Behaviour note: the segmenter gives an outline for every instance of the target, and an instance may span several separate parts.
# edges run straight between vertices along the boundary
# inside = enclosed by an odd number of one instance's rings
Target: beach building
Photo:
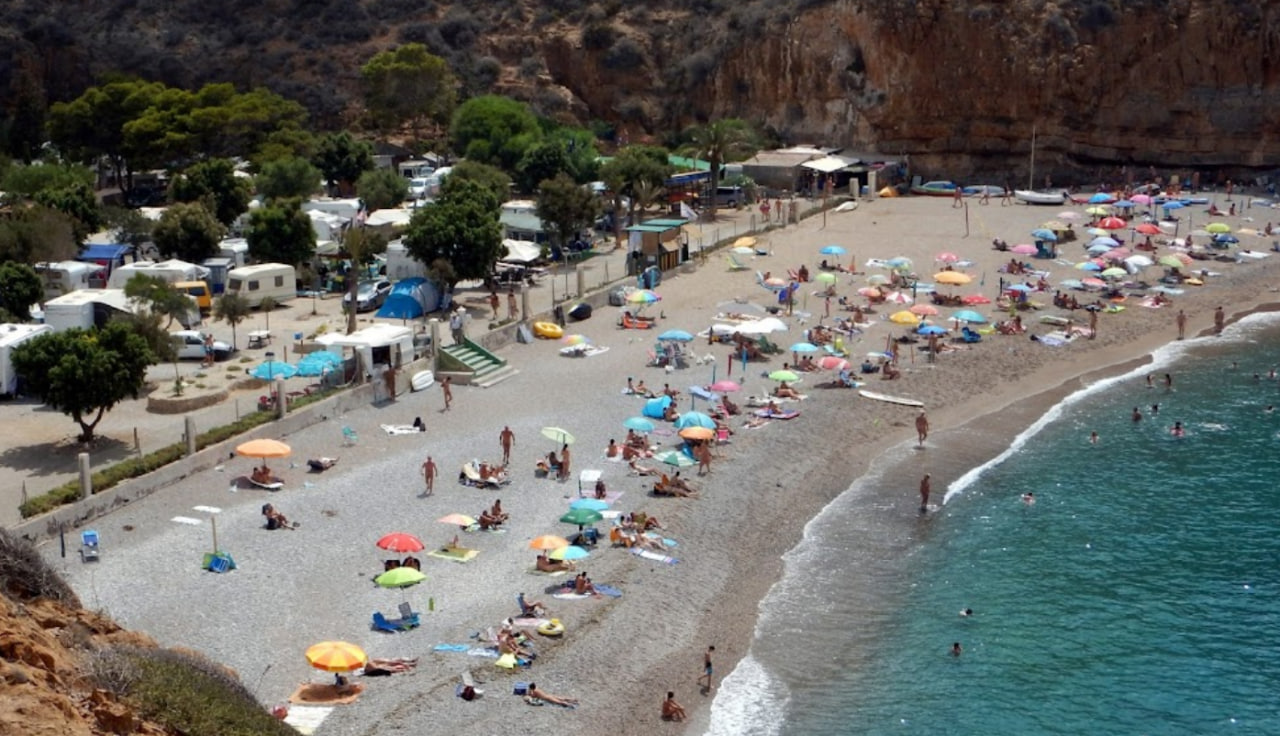
[[[536,213],[536,203],[530,200],[513,200],[502,204],[499,220],[504,230],[504,239],[542,243],[549,241],[549,236],[543,223]]]
[[[671,269],[688,260],[689,256],[688,238],[683,229],[688,220],[672,218],[650,220],[627,228],[629,257],[632,262],[638,262],[644,267],[655,265],[664,271]]]

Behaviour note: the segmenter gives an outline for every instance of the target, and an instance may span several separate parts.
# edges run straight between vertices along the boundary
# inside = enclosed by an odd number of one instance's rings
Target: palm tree
[[[633,208],[638,207],[642,213],[661,201],[666,191],[663,183],[653,180],[643,179],[636,182],[632,188],[632,202]]]
[[[705,158],[709,163],[712,176],[710,206],[711,217],[715,217],[717,206],[715,192],[719,185],[721,169],[726,161],[747,155],[755,150],[752,131],[744,120],[733,118],[719,120],[693,129],[692,134],[692,151],[696,157]]]

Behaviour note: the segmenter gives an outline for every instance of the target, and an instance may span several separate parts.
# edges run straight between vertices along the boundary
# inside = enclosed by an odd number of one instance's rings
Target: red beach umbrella
[[[377,547],[391,552],[402,553],[418,552],[425,549],[424,544],[414,535],[402,532],[394,532],[384,536],[377,541]]]
[[[1106,230],[1121,230],[1128,226],[1123,219],[1117,217],[1105,217],[1096,225],[1100,228]]]
[[[976,305],[989,304],[991,303],[991,299],[981,294],[970,294],[972,295],[967,295],[962,298],[962,302],[966,305]]]
[[[1159,227],[1151,223],[1143,223],[1138,225],[1135,229],[1137,233],[1145,235],[1157,235],[1161,233]]]

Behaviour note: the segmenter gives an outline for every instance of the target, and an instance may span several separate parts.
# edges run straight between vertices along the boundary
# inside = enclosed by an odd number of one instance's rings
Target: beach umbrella
[[[393,532],[382,537],[376,542],[376,546],[381,549],[397,553],[409,553],[422,551],[426,548],[419,538],[412,534],[401,532]]]
[[[257,439],[244,442],[236,447],[236,453],[242,456],[264,459],[286,457],[290,455],[292,451],[289,445],[279,441],[270,439]]]
[[[820,272],[813,278],[816,282],[827,285],[833,285],[837,282],[837,278],[834,274],[827,272]]]
[[[1093,245],[1089,245],[1086,250],[1089,255],[1098,256],[1111,250],[1115,246],[1105,243],[1098,243]]]
[[[917,334],[924,335],[940,335],[945,334],[949,331],[939,326],[926,324],[921,326],[916,330]]]
[[[1193,260],[1189,254],[1180,252],[1175,252],[1171,254],[1173,258],[1177,259],[1184,267],[1191,265]]]
[[[1070,229],[1066,224],[1058,220],[1051,220],[1041,225],[1042,228],[1056,232],[1066,231],[1066,230]]]
[[[910,269],[912,265],[912,261],[910,259],[903,256],[897,256],[885,262],[887,266],[893,269]]]
[[[1085,209],[1085,212],[1090,215],[1097,216],[1103,216],[1108,215],[1111,211],[1109,207],[1101,206],[1093,206]]]
[[[755,255],[755,250],[750,247],[738,246],[735,247],[731,248],[731,253],[741,255]]]
[[[872,274],[867,277],[866,281],[873,286],[888,284],[890,282],[890,278],[886,275],[882,274]]]
[[[1161,233],[1161,231],[1157,225],[1150,223],[1142,223],[1135,227],[1135,232],[1145,235],[1157,235]]]
[[[862,296],[869,298],[873,298],[881,296],[882,292],[878,288],[872,287],[862,287],[857,290],[857,293]]]
[[[1125,263],[1138,268],[1144,268],[1153,265],[1153,260],[1148,256],[1137,254],[1124,259]]]
[[[438,519],[437,522],[462,527],[469,527],[477,523],[475,518],[459,513],[452,513]]]
[[[789,370],[776,370],[768,374],[768,378],[771,380],[781,382],[793,382],[799,380],[799,375],[793,371]]]
[[[293,366],[284,362],[269,359],[255,367],[249,372],[252,376],[261,380],[274,380],[277,378],[291,378],[298,374],[298,369]]]
[[[1153,202],[1152,197],[1146,194],[1136,194],[1129,199],[1136,204],[1145,205],[1149,205]]]
[[[1033,244],[1018,244],[1009,249],[1012,253],[1020,255],[1035,255],[1038,251]]]
[[[579,527],[600,521],[604,518],[599,511],[585,508],[572,508],[560,517],[559,521],[566,523],[578,525]]]
[[[1083,279],[1082,284],[1084,287],[1097,288],[1102,288],[1106,286],[1107,283],[1098,278],[1090,277]]]
[[[559,444],[570,445],[575,442],[574,436],[566,430],[558,427],[544,427],[541,431],[541,435]]]
[[[1107,204],[1115,202],[1115,198],[1109,194],[1100,192],[1093,195],[1088,199],[1088,203],[1093,204]]]
[[[849,368],[851,364],[846,359],[835,356],[828,355],[821,358],[817,361],[819,366],[823,369],[837,371]]]
[[[676,429],[683,429],[691,427],[703,427],[712,429],[716,428],[715,420],[705,413],[693,411],[683,413],[675,423]]]
[[[757,238],[750,236],[745,236],[737,238],[734,242],[732,246],[742,248],[753,249],[757,244]]]
[[[413,567],[401,566],[382,573],[374,579],[375,584],[384,588],[406,588],[417,584],[426,579],[426,575]]]
[[[1065,279],[1060,282],[1060,286],[1064,288],[1075,289],[1083,289],[1084,285],[1082,281],[1074,279]]]
[[[1231,232],[1231,227],[1225,223],[1221,222],[1212,222],[1205,226],[1205,230],[1213,234],[1225,234]]]
[[[1239,239],[1229,234],[1216,234],[1213,238],[1213,243],[1224,245],[1234,245],[1240,243]]]
[[[1025,284],[1015,283],[1005,287],[1007,291],[1028,293],[1035,290],[1034,288]]]
[[[1128,248],[1121,246],[1123,247],[1117,247],[1106,252],[1101,256],[1105,260],[1121,260],[1129,256],[1131,252]]]
[[[364,667],[368,660],[367,656],[361,648],[354,644],[341,641],[325,641],[313,645],[306,650],[305,657],[310,666],[323,671],[339,673],[353,671]]]
[[[705,427],[695,426],[682,429],[677,433],[682,438],[690,440],[709,440],[714,438],[716,431]]]
[[[951,320],[982,324],[987,321],[986,317],[972,310],[961,310],[954,313],[951,318]]]
[[[1185,208],[1187,205],[1180,201],[1176,200],[1166,201],[1160,205],[1163,210],[1175,210]]]
[[[837,245],[828,245],[820,249],[820,254],[827,255],[839,255],[841,256],[846,254],[846,249]]]
[[[1129,209],[1135,207],[1135,202],[1128,200],[1119,200],[1113,203],[1113,207],[1124,209]]]
[[[568,540],[562,537],[554,535],[543,535],[537,537],[530,541],[529,547],[535,550],[552,550],[567,546],[570,544]]]
[[[679,467],[688,467],[696,464],[696,461],[682,451],[673,449],[664,451],[655,455],[655,460],[664,464]]]
[[[964,273],[956,271],[943,271],[934,275],[934,280],[939,283],[950,285],[966,285],[972,281],[972,277]]]
[[[1069,211],[1064,211],[1057,214],[1057,219],[1069,220],[1073,220],[1078,219],[1081,217],[1080,213],[1073,211],[1067,210]]]
[[[590,556],[589,550],[576,545],[569,545],[569,546],[558,548],[549,552],[547,556],[552,560],[569,561],[584,559]]]
[[[957,254],[950,252],[942,252],[935,257],[935,261],[946,263],[953,263],[957,262],[961,259]]]
[[[623,424],[624,428],[640,432],[652,432],[655,428],[654,423],[645,417],[632,417],[624,420]]]
[[[886,303],[905,304],[911,304],[914,300],[912,297],[904,292],[898,291],[894,291],[884,295],[884,300]]]
[[[1091,260],[1076,264],[1075,268],[1079,270],[1092,271],[1102,271],[1102,266]]]
[[[921,320],[918,316],[908,311],[904,310],[892,314],[889,318],[890,321],[896,324],[914,326],[919,324]]]
[[[1095,245],[1101,245],[1107,248],[1113,248],[1119,245],[1119,243],[1115,238],[1108,236],[1099,236],[1088,242],[1091,249]]]
[[[689,342],[693,340],[693,335],[687,331],[676,329],[672,329],[663,332],[657,336],[657,340],[662,341]]]
[[[579,498],[570,503],[570,509],[583,508],[599,512],[609,509],[609,503],[601,499],[591,498]]]
[[[1039,228],[1031,231],[1032,237],[1041,240],[1056,242],[1058,238],[1057,234],[1050,230],[1043,228]]]
[[[992,299],[981,294],[973,294],[962,297],[961,301],[966,305],[977,305],[990,304]]]
[[[666,409],[673,401],[670,396],[660,396],[647,400],[643,409],[642,413],[645,417],[657,419],[662,419]]]
[[[1159,258],[1157,262],[1161,265],[1171,268],[1182,268],[1184,265],[1181,259],[1178,258],[1173,255],[1166,255]]]
[[[907,310],[916,315],[925,317],[938,315],[939,311],[937,308],[930,304],[920,304],[915,304]]]
[[[819,347],[807,342],[799,342],[790,346],[789,351],[796,353],[811,353],[819,351]]]
[[[713,383],[709,386],[710,390],[718,392],[735,392],[740,390],[741,386],[736,382],[729,380],[721,380]]]
[[[643,305],[651,304],[661,300],[661,296],[652,290],[642,289],[633,292],[626,297],[626,301],[630,304]]]
[[[1113,268],[1108,268],[1102,271],[1099,275],[1104,278],[1119,278],[1127,276],[1128,273],[1125,269],[1117,267],[1111,267]]]
[[[561,339],[562,343],[569,346],[575,346],[588,344],[591,341],[586,336],[579,334],[570,334]]]

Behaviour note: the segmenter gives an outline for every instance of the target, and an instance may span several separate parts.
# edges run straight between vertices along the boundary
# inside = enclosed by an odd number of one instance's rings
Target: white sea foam
[[[759,736],[775,736],[781,733],[786,708],[789,701],[785,685],[771,676],[760,663],[748,654],[723,681],[722,686],[712,703],[710,723],[706,736],[738,736],[742,734],[751,734]]]

